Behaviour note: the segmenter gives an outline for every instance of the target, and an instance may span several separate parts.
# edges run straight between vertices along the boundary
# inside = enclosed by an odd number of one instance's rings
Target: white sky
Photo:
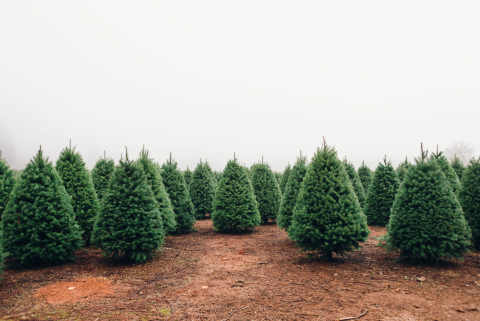
[[[91,169],[103,152],[117,160],[127,145],[131,156],[136,157],[143,144],[161,164],[171,152],[182,168],[193,168],[200,158],[207,158],[214,169],[221,170],[235,152],[240,161],[249,165],[263,157],[276,170],[282,170],[288,162],[293,163],[300,150],[310,158],[325,136],[328,143],[336,146],[341,158],[347,155],[357,168],[363,160],[373,168],[386,155],[396,165],[408,155],[410,160],[418,155],[420,143],[433,150],[438,142],[441,149],[460,139],[480,147],[479,123],[480,111],[480,1],[257,1],[1,1],[0,7],[0,132],[3,149],[13,140],[17,148],[17,168],[24,166],[38,150],[39,144],[53,162],[71,138]]]

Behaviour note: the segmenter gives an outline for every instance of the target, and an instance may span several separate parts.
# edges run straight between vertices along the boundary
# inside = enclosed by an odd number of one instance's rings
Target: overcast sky
[[[294,162],[300,150],[310,158],[325,136],[328,144],[335,145],[340,157],[347,155],[357,168],[363,160],[372,168],[386,155],[396,165],[407,156],[411,159],[419,154],[421,141],[428,149],[443,148],[461,139],[480,147],[480,1],[257,1],[1,1],[0,7],[0,148],[8,153],[11,146],[16,145],[17,168],[23,167],[38,150],[39,144],[53,162],[71,138],[91,169],[104,150],[117,161],[127,146],[132,157],[136,158],[143,144],[161,164],[171,152],[182,168],[193,168],[200,158],[208,160],[214,169],[221,170],[235,152],[240,161],[249,165],[263,157],[277,171]]]

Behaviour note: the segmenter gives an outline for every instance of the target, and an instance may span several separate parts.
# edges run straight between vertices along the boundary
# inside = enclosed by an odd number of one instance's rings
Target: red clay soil
[[[372,235],[363,248],[344,257],[334,257],[333,261],[309,260],[288,238],[286,233],[273,224],[261,226],[251,233],[230,235],[213,232],[210,220],[197,221],[197,232],[185,235],[167,237],[165,248],[147,264],[135,265],[124,262],[107,263],[98,249],[90,248],[77,252],[77,260],[66,265],[19,271],[7,269],[0,285],[0,318],[32,320],[334,320],[366,314],[357,320],[480,320],[480,252],[469,253],[463,261],[444,261],[438,266],[431,265],[420,266],[397,262],[398,255],[386,256],[373,237],[383,235],[386,229],[371,227]],[[79,297],[74,291],[86,293]]]

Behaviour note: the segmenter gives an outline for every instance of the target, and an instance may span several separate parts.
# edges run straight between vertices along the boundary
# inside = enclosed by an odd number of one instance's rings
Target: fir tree
[[[83,232],[83,237],[88,243],[90,239],[94,224],[99,208],[98,201],[91,177],[80,154],[70,146],[63,149],[56,163],[56,170],[62,180],[67,192],[71,197],[71,204],[75,214],[75,218],[80,228]]]
[[[288,180],[282,200],[280,207],[278,216],[277,223],[281,228],[288,229],[291,224],[294,210],[304,177],[307,170],[306,157],[300,156],[297,160],[291,171],[289,180]]]
[[[258,206],[258,208],[261,218],[261,224],[267,224],[269,219],[276,220],[282,198],[280,189],[274,177],[270,166],[263,163],[258,163],[253,166],[252,177],[252,181],[251,181]]]
[[[191,199],[195,209],[195,215],[197,219],[205,218],[207,214],[211,214],[212,212],[213,201],[215,194],[215,185],[213,181],[213,176],[211,172],[210,167],[207,163],[202,163],[201,161],[197,165],[193,173],[190,185],[189,192]]]
[[[44,158],[41,149],[26,167],[15,186],[2,219],[3,237],[3,244],[5,252],[9,253],[9,257],[13,259],[12,266],[20,268],[26,268],[38,264],[60,264],[64,262],[73,260],[75,251],[81,247],[82,241],[78,226],[75,220],[75,215],[70,202],[70,197],[66,191],[62,181],[51,162]]]
[[[463,178],[463,174],[465,170],[465,167],[459,158],[455,155],[453,159],[452,160],[451,165],[457,175],[458,178],[460,182],[461,182]]]
[[[175,234],[190,233],[196,221],[194,207],[189,195],[185,180],[177,166],[177,162],[171,156],[162,166],[162,171],[161,175],[167,192],[169,196],[176,216],[177,228]]]
[[[251,183],[244,168],[238,163],[236,158],[228,162],[221,179],[218,185],[213,204],[214,210],[212,214],[212,220],[215,230],[222,232],[238,232],[248,230],[252,230],[260,224],[260,215]]]
[[[464,172],[460,188],[458,194],[458,198],[463,209],[467,221],[471,229],[473,241],[477,249],[480,249],[480,157],[478,160],[471,159]]]
[[[398,178],[401,184],[402,181],[403,182],[404,177],[406,173],[411,166],[411,165],[406,158],[404,162],[399,165],[396,170]]]
[[[369,231],[366,220],[342,162],[338,159],[336,150],[327,146],[324,141],[323,147],[317,150],[309,165],[303,181],[294,212],[292,223],[288,230],[289,236],[305,251],[316,251],[330,260],[333,252],[340,255],[360,247],[359,243],[368,240]]]
[[[0,220],[5,209],[7,205],[9,198],[14,186],[15,182],[15,178],[14,171],[10,169],[8,164],[5,159],[0,159]]]
[[[285,169],[283,173],[281,179],[281,183],[280,181],[279,185],[281,192],[282,196],[285,192],[285,189],[288,181],[291,174],[291,166],[288,164]]]
[[[103,197],[105,192],[108,188],[111,176],[115,168],[115,164],[112,158],[108,158],[104,154],[104,158],[100,158],[96,163],[94,167],[91,172],[92,180],[94,185],[98,200],[101,201]]]
[[[360,205],[363,208],[366,199],[365,192],[364,190],[358,174],[357,173],[352,163],[348,162],[346,158],[345,158],[343,162],[344,167],[351,182]]]
[[[220,181],[222,176],[222,172],[216,171],[213,172],[213,173],[216,183],[217,186]]]
[[[190,185],[193,174],[187,166],[186,172],[185,170],[183,173],[183,175],[187,189],[191,188],[190,187]]]
[[[400,251],[400,259],[408,258],[432,261],[438,263],[438,259],[456,257],[461,259],[464,254],[469,248],[471,234],[464,217],[461,207],[454,194],[443,172],[435,160],[427,161],[427,153],[422,150],[421,156],[405,175],[404,181],[401,185],[393,205],[386,237],[386,244],[388,251]]]
[[[456,193],[460,186],[460,182],[457,175],[447,159],[443,154],[443,152],[438,152],[438,147],[436,153],[432,153],[431,157],[431,161],[432,160],[436,161],[446,177],[448,182],[449,182],[453,192]]]
[[[364,189],[364,193],[367,194],[368,190],[369,187],[373,178],[373,173],[371,169],[367,166],[365,165],[363,161],[361,166],[358,168],[357,172],[363,188]]]
[[[367,195],[366,203],[364,209],[364,213],[366,216],[369,225],[378,226],[387,226],[389,221],[392,206],[400,184],[396,172],[389,160],[387,163],[386,156],[383,163],[379,163],[375,171],[373,179]]]
[[[138,161],[142,167],[146,175],[147,181],[154,195],[156,201],[158,205],[160,216],[162,219],[162,223],[165,234],[169,235],[176,232],[176,227],[175,214],[169,197],[166,191],[158,168],[154,162],[149,156],[149,153],[143,148],[141,152]]]
[[[280,186],[281,184],[282,178],[282,174],[279,172],[276,171],[273,173],[278,185]]]

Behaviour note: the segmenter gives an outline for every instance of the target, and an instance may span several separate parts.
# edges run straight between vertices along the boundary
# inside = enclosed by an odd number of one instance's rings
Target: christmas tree
[[[190,187],[190,185],[193,174],[187,166],[186,172],[185,170],[183,173],[183,175],[187,189],[191,188]]]
[[[195,215],[197,219],[205,218],[207,214],[211,214],[213,207],[213,201],[215,194],[215,185],[213,181],[213,176],[209,165],[201,161],[197,165],[193,173],[190,185],[189,192],[191,199],[195,209]]]
[[[44,158],[41,149],[26,167],[19,180],[15,186],[2,219],[3,237],[3,244],[5,252],[9,253],[9,257],[13,259],[12,266],[20,268],[26,268],[38,264],[60,264],[75,259],[74,252],[82,246],[81,234],[75,219],[75,215],[70,202],[70,197],[67,193],[61,179],[50,161]]]
[[[273,175],[273,173],[269,165],[263,163],[263,160],[262,163],[258,163],[253,166],[252,181],[251,181],[261,217],[261,224],[267,224],[269,219],[276,220],[282,198],[280,189]]]
[[[62,180],[67,192],[71,197],[71,204],[75,214],[75,218],[83,234],[82,236],[87,243],[90,241],[94,223],[98,212],[99,206],[92,179],[80,154],[70,145],[62,150],[56,164],[56,170]]]
[[[183,176],[177,166],[177,162],[171,156],[162,166],[162,170],[161,174],[165,188],[169,196],[176,216],[177,228],[175,234],[181,234],[191,232],[196,221],[195,216],[195,212],[193,204],[190,198],[188,190]]]
[[[0,220],[5,209],[7,205],[9,198],[14,186],[15,182],[15,176],[13,170],[10,169],[8,164],[5,159],[0,158]]]
[[[117,258],[123,256],[136,263],[144,263],[163,243],[165,236],[159,211],[155,196],[148,184],[147,177],[140,163],[129,160],[127,151],[124,159],[120,160],[111,178],[111,182],[102,202],[100,212],[95,223],[94,235],[91,242],[100,245],[106,257]]]
[[[465,169],[465,167],[459,158],[455,155],[453,159],[452,160],[451,165],[457,175],[458,178],[460,182],[461,182],[463,178],[463,174]]]
[[[281,177],[281,181],[280,181],[279,185],[282,195],[284,194],[287,183],[291,174],[291,166],[288,164],[285,169]]]
[[[437,148],[437,152],[436,153],[432,153],[431,158],[432,161],[436,161],[438,165],[443,172],[446,177],[448,182],[449,182],[453,192],[456,193],[460,186],[460,182],[457,175],[447,159],[443,154],[443,152],[438,152],[438,146]]]
[[[469,250],[471,234],[464,217],[462,209],[453,192],[443,172],[435,159],[428,161],[426,152],[422,149],[420,158],[416,159],[414,164],[405,175],[393,205],[386,237],[386,244],[388,251],[400,251],[400,259],[416,259],[437,262],[442,258],[456,257],[461,259],[465,252]]]
[[[397,174],[390,161],[387,162],[386,156],[383,163],[379,163],[374,173],[374,176],[368,192],[364,211],[369,225],[378,226],[387,226],[390,216],[391,209],[400,184]]]
[[[316,251],[331,260],[333,252],[340,255],[360,247],[359,243],[368,240],[369,230],[364,216],[350,180],[342,163],[338,158],[335,149],[327,146],[324,141],[323,147],[317,150],[310,163],[304,178],[294,211],[293,220],[288,230],[289,236],[305,251]]]
[[[280,186],[282,179],[282,174],[279,172],[276,171],[273,173],[278,185]]]
[[[217,186],[220,181],[222,176],[222,172],[216,171],[213,172],[213,173],[216,183]]]
[[[156,201],[158,205],[160,216],[162,219],[162,223],[165,234],[169,235],[176,232],[176,227],[175,214],[169,197],[166,191],[160,175],[159,170],[153,160],[149,157],[149,153],[143,148],[141,152],[138,161],[142,167],[144,171],[149,185],[154,195]]]
[[[364,189],[359,177],[352,163],[348,162],[346,158],[345,158],[343,162],[345,169],[354,189],[355,193],[357,196],[360,206],[363,207],[365,203],[366,198]]]
[[[238,232],[248,230],[252,230],[260,224],[260,215],[252,186],[245,170],[238,162],[236,158],[228,162],[218,186],[213,204],[214,210],[212,214],[212,220],[214,228],[218,231],[223,232]]]
[[[371,169],[369,167],[365,165],[363,161],[361,166],[357,169],[358,176],[362,184],[363,190],[364,188],[364,193],[367,194],[368,190],[369,187],[373,178],[373,173]]]
[[[403,182],[404,177],[406,173],[410,167],[411,165],[406,158],[404,162],[399,165],[396,170],[398,178],[401,184],[402,181]]]
[[[104,158],[100,158],[96,163],[94,167],[91,172],[92,181],[94,185],[98,200],[101,201],[105,192],[108,188],[108,185],[110,181],[111,176],[115,168],[115,164],[113,159],[109,158],[108,159],[104,153]]]
[[[278,216],[277,223],[281,228],[288,229],[291,224],[294,210],[300,190],[305,174],[307,170],[306,157],[300,156],[297,160],[291,171],[289,179],[287,183],[280,207]]]
[[[471,229],[474,243],[477,249],[480,249],[480,159],[471,159],[464,172],[460,188],[458,192],[458,198],[463,209],[467,221]]]

